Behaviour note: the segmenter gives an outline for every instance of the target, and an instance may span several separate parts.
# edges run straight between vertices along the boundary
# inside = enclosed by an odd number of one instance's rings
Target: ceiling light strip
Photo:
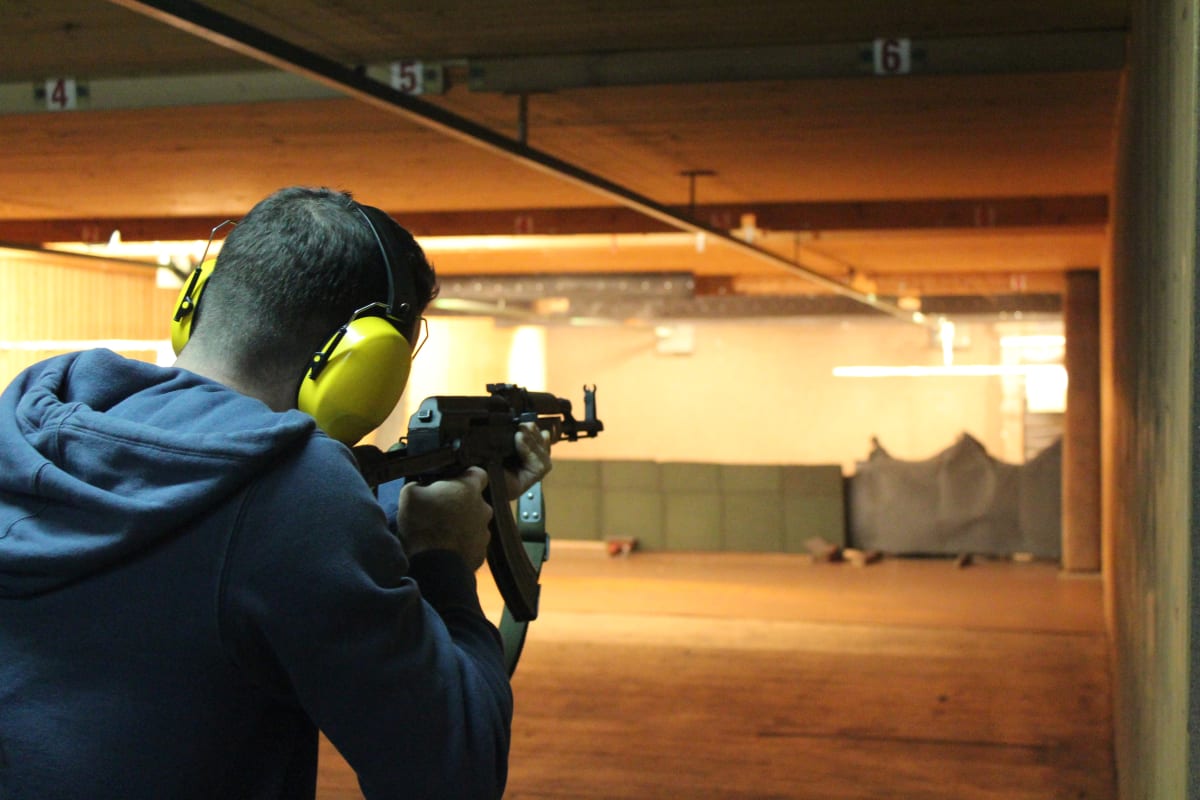
[[[44,340],[0,340],[0,351],[69,351],[82,350],[99,347],[104,347],[116,350],[156,351],[169,344],[168,340],[148,339],[48,339]]]
[[[956,365],[934,366],[892,366],[888,365],[876,366],[840,366],[832,368],[833,377],[868,378],[909,377],[1003,377],[1041,375],[1060,372],[1064,369],[1061,365],[1049,364],[1023,365]]]
[[[116,265],[134,267],[142,270],[155,269],[159,266],[142,260],[125,258],[98,253],[81,252],[76,250],[41,246],[18,242],[0,241],[0,256],[6,251],[12,251],[39,257],[46,257],[52,260],[60,262],[65,259],[71,259],[89,262],[93,265],[102,267]]]
[[[463,142],[478,146],[613,199],[619,203],[685,231],[704,234],[757,258],[788,270],[830,290],[888,314],[932,327],[900,308],[722,231],[681,216],[662,204],[582,168],[524,144],[435,105],[399,91],[368,76],[190,0],[110,0],[112,2],[233,51],[291,73],[300,74],[380,108],[402,114],[413,121]]]

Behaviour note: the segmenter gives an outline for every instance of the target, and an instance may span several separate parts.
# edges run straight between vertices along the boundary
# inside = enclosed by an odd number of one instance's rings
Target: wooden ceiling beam
[[[853,202],[849,201],[783,203],[715,204],[676,209],[712,228],[735,231],[747,225],[761,230],[818,232],[1082,227],[1103,226],[1108,218],[1108,200],[1103,194],[1059,197],[991,198]],[[598,207],[495,210],[394,212],[395,218],[418,236],[514,235],[526,234],[549,235],[673,232],[678,228],[624,207]],[[114,230],[119,230],[122,241],[185,241],[207,238],[209,230],[229,217],[182,217],[0,220],[0,241],[23,243],[64,242],[100,243],[108,241]]]

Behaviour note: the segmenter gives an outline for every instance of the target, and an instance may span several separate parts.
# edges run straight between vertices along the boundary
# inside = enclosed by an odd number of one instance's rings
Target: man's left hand
[[[550,452],[550,433],[539,429],[535,423],[527,422],[520,425],[515,436],[515,444],[517,452],[521,459],[520,468],[506,471],[506,487],[509,499],[514,500],[548,474],[552,468]]]

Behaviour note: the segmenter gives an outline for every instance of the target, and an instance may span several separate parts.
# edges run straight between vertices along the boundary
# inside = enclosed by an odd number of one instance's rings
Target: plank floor
[[[543,574],[542,613],[533,626],[514,681],[516,711],[507,798],[582,800],[672,798],[1006,800],[1114,800],[1109,676],[1099,580],[1061,577],[1054,565],[984,562],[959,570],[951,560],[890,559],[860,569],[846,564],[806,564],[800,557],[769,554],[636,554],[611,559],[596,547],[558,546]],[[323,743],[318,798],[329,800],[361,798],[353,774],[328,743]],[[484,599],[488,608],[500,606],[489,586]]]

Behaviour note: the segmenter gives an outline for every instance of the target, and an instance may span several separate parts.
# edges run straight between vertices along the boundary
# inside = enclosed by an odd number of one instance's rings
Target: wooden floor
[[[1114,800],[1109,674],[1098,579],[1061,577],[1054,565],[984,562],[960,569],[951,560],[888,560],[859,569],[847,564],[807,564],[794,555],[636,554],[608,559],[597,547],[558,546],[543,573],[542,616],[533,625],[513,684],[517,703],[507,799],[696,798],[998,800]],[[352,773],[329,746],[324,746],[318,798],[360,798]],[[499,604],[489,589],[487,607]]]

